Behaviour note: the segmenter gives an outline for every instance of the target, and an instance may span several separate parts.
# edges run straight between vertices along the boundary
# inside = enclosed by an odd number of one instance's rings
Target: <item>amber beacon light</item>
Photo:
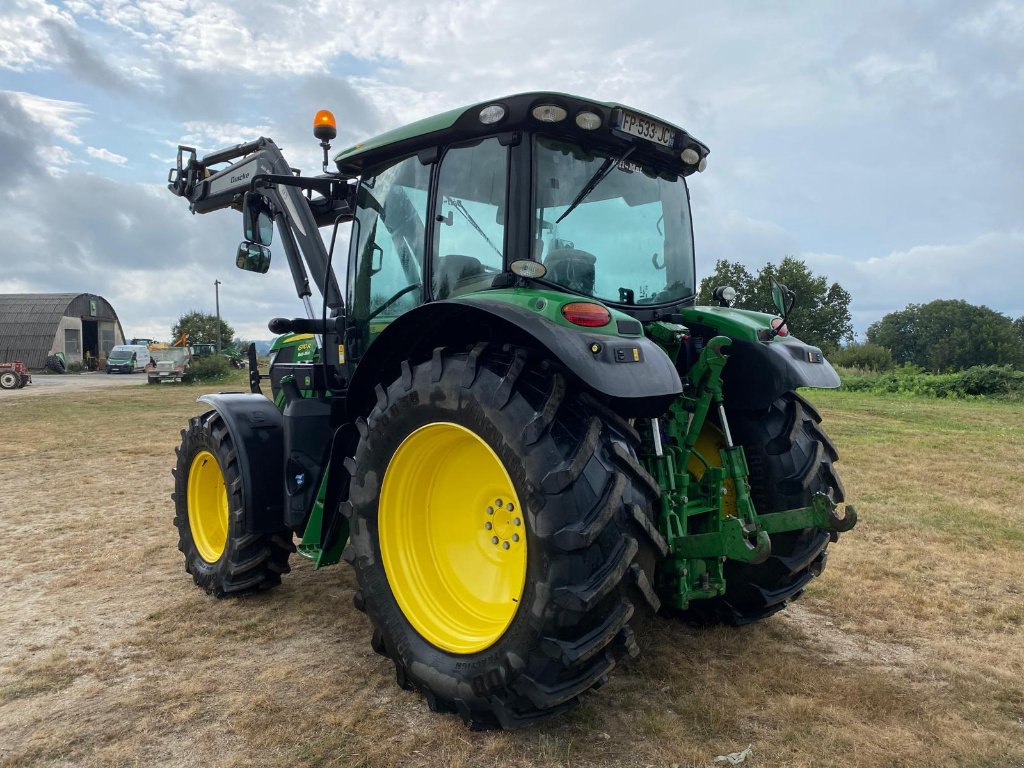
[[[332,112],[328,110],[321,110],[316,113],[314,120],[314,136],[323,142],[328,142],[337,137],[337,124],[334,116]]]

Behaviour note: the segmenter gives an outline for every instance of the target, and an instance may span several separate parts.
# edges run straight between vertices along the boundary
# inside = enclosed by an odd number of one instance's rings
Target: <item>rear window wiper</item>
[[[635,149],[635,145],[631,145],[624,154],[617,158],[609,157],[605,160],[592,177],[585,183],[569,206],[556,221],[556,224],[561,222],[565,218],[604,180],[614,167],[626,160],[632,153]]]

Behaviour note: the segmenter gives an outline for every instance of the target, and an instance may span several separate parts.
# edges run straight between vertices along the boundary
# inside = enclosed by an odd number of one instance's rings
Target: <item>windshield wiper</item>
[[[628,158],[636,148],[633,144],[624,154],[617,158],[608,157],[602,164],[595,173],[584,185],[569,206],[557,220],[556,218],[556,224],[561,222],[565,218],[604,180],[614,167]]]
[[[491,240],[471,215],[466,209],[462,201],[448,196],[445,196],[444,202],[460,212],[470,224],[484,239],[500,257],[504,256],[501,251]]]

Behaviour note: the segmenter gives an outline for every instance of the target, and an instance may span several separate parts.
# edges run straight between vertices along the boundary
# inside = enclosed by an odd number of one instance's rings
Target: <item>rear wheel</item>
[[[5,371],[0,374],[0,388],[5,389],[14,389],[19,387],[21,377],[16,372],[10,371]]]
[[[839,453],[820,425],[821,416],[811,404],[794,392],[788,392],[778,399],[765,411],[730,410],[728,414],[730,428],[735,442],[743,446],[750,473],[751,497],[758,512],[767,513],[811,505],[815,493],[826,493],[836,504],[844,500],[843,486],[833,466]],[[756,565],[727,560],[725,568],[727,591],[722,598],[694,603],[686,615],[700,623],[748,624],[774,614],[800,596],[810,581],[821,573],[825,566],[830,533],[819,529],[773,534],[771,555],[765,562]]]
[[[174,500],[176,513],[174,522],[179,534],[179,548],[185,556],[185,568],[197,585],[218,597],[272,588],[278,585],[282,574],[289,572],[288,557],[295,548],[287,530],[271,534],[253,534],[245,531],[241,477],[234,442],[224,421],[214,410],[190,420],[188,428],[181,431],[182,441],[176,450],[177,462],[173,472],[175,483]]]
[[[450,354],[437,349],[432,360],[419,364],[403,363],[400,379],[377,391],[377,404],[367,419],[356,422],[362,438],[355,453],[349,501],[341,507],[352,523],[349,552],[361,587],[356,601],[375,625],[373,646],[394,661],[400,686],[423,691],[431,710],[457,712],[474,728],[521,726],[571,707],[582,692],[602,684],[620,659],[639,653],[630,620],[660,605],[651,586],[654,564],[666,547],[650,521],[649,510],[658,489],[635,458],[636,434],[628,425],[567,383],[564,377],[517,348],[498,353],[479,345],[469,353]]]

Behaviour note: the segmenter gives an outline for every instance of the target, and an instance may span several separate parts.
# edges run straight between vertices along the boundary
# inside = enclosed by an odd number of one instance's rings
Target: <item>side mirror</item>
[[[236,266],[241,269],[262,274],[268,271],[271,261],[271,251],[266,246],[250,242],[242,242],[238,248],[236,259]]]
[[[246,192],[243,198],[243,235],[246,240],[264,246],[272,245],[273,233],[273,222],[267,201],[261,194],[254,192]]]
[[[785,319],[795,304],[795,293],[779,282],[774,277],[770,277],[770,283],[773,303],[778,313]]]

